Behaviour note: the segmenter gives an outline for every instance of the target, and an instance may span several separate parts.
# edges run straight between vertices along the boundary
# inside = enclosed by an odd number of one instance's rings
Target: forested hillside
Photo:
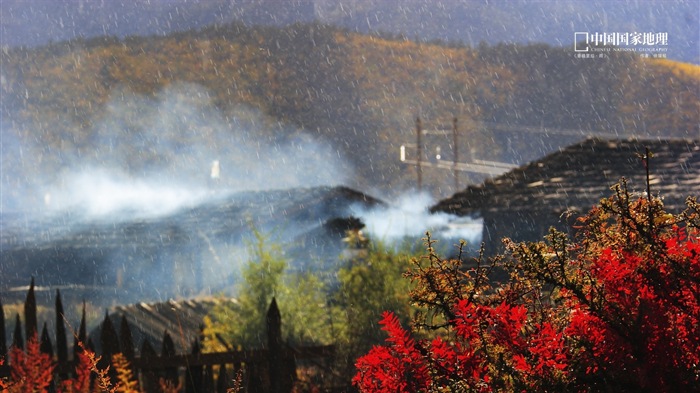
[[[197,143],[215,151],[222,138],[259,138],[274,146],[308,137],[330,145],[332,153],[345,160],[344,166],[351,174],[348,185],[370,190],[398,192],[414,186],[415,173],[412,167],[402,166],[398,159],[398,145],[414,142],[414,120],[419,115],[425,124],[449,123],[455,115],[460,123],[460,148],[479,158],[519,163],[558,147],[556,142],[533,151],[530,135],[495,137],[481,122],[560,129],[625,136],[700,137],[700,67],[666,60],[642,59],[624,52],[608,52],[605,58],[577,58],[571,48],[556,48],[543,45],[482,45],[476,48],[412,42],[403,37],[362,35],[318,24],[296,24],[285,28],[251,27],[233,24],[161,37],[102,38],[58,43],[33,49],[7,49],[2,52],[3,185],[19,196],[31,183],[87,162],[124,166],[125,172],[137,175],[184,158],[181,153]],[[426,184],[445,194],[450,173],[426,170]],[[173,103],[161,119],[152,120],[154,112],[162,113],[162,102]],[[463,181],[478,181],[482,177],[464,174]],[[256,164],[237,161],[237,167]]]
[[[133,0],[128,2],[110,1],[91,2],[68,0],[37,1],[17,0],[3,0],[0,6],[0,43],[9,46],[34,46],[81,37],[88,38],[105,35],[118,37],[158,35],[163,36],[176,32],[202,28],[210,25],[237,22],[250,26],[263,25],[282,27],[296,23],[318,22],[365,34],[385,32],[404,35],[418,41],[440,40],[450,42],[461,42],[474,46],[480,43],[546,43],[552,45],[574,45],[574,32],[663,32],[668,34],[668,57],[676,60],[698,64],[700,60],[698,43],[700,11],[693,0],[656,0],[613,2],[602,0],[566,0],[550,1],[510,0],[506,2],[485,0],[406,0],[399,1],[373,0],[338,1],[334,0],[212,0],[202,1],[180,0]]]

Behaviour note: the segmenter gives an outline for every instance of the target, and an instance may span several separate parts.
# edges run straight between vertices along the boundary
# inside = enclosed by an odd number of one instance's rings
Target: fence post
[[[268,372],[270,384],[270,393],[289,393],[292,389],[296,371],[294,364],[294,360],[289,357],[282,339],[281,330],[281,315],[275,298],[273,298],[267,313],[266,323],[267,321],[268,349]]]
[[[216,385],[216,392],[219,393],[226,393],[227,389],[229,386],[228,382],[228,378],[226,368],[226,364],[222,363],[220,366]]]
[[[203,367],[202,386],[200,391],[205,393],[210,392],[215,392],[214,378],[213,371],[213,365],[209,364]]]
[[[151,369],[140,369],[139,374],[141,377],[143,391],[148,392],[155,392],[159,391],[158,374],[155,370]],[[157,358],[157,354],[148,340],[144,339],[142,343],[140,354],[142,360],[149,360]],[[144,364],[148,364],[148,362],[143,362]]]
[[[196,366],[188,366],[186,370],[186,393],[200,393],[205,391],[202,389],[203,381],[203,368],[200,364]],[[199,341],[195,339],[193,342],[192,347],[191,354],[195,356],[199,355],[201,352]]]
[[[165,330],[162,344],[161,357],[166,358],[171,358],[176,356],[175,344],[170,334]],[[174,386],[178,386],[178,371],[176,367],[168,367],[164,369],[164,379],[171,382]]]

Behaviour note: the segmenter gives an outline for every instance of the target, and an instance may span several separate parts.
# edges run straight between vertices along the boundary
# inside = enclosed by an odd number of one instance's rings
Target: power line
[[[455,190],[459,188],[459,182],[458,171],[470,172],[496,176],[515,168],[515,164],[502,162],[472,159],[468,162],[459,162],[458,147],[458,139],[459,133],[457,127],[458,122],[457,117],[453,118],[451,127],[444,124],[429,128],[424,128],[421,119],[417,116],[415,125],[416,139],[416,144],[403,144],[400,148],[400,162],[417,167],[417,184],[419,191],[422,187],[422,173],[424,167],[447,169],[451,169],[453,173]],[[602,132],[601,131],[568,129],[528,126],[494,122],[478,121],[470,121],[471,128],[494,132],[520,133],[538,134],[548,136],[567,136],[584,138],[593,137],[598,137],[611,139],[620,138],[622,135]],[[436,148],[435,160],[425,162],[423,158],[425,145],[422,136],[451,136],[453,143],[452,148],[453,156],[452,161],[442,160],[440,146]],[[416,149],[416,158],[407,157],[407,151],[408,147]]]

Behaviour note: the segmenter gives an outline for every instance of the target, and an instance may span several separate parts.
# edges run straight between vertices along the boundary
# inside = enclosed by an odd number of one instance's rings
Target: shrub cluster
[[[689,197],[686,211],[676,215],[665,212],[662,199],[651,195],[633,196],[622,179],[612,195],[578,220],[573,238],[553,229],[543,242],[519,243],[505,239],[507,254],[485,262],[481,257],[474,259],[474,268],[464,269],[462,260],[443,260],[432,250],[433,239],[427,238],[428,254],[417,260],[408,275],[417,285],[412,294],[413,302],[424,310],[407,330],[392,313],[385,313],[380,323],[389,336],[384,346],[376,346],[356,362],[358,371],[352,382],[362,392],[384,392],[599,391],[634,392],[691,391],[700,385],[700,218],[697,200]],[[507,271],[509,279],[498,283],[490,277],[499,269]]]

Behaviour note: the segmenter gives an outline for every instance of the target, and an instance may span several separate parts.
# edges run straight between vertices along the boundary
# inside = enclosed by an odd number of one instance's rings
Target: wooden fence
[[[171,386],[181,386],[178,390],[190,393],[225,392],[234,385],[234,379],[240,378],[240,391],[247,393],[287,393],[292,390],[298,362],[313,359],[328,359],[334,356],[334,346],[308,346],[294,348],[283,342],[281,332],[281,319],[276,300],[273,298],[266,315],[267,346],[261,349],[207,353],[202,353],[200,343],[195,341],[189,354],[176,354],[172,337],[165,331],[159,356],[148,341],[144,340],[140,348],[139,356],[135,356],[135,348],[126,319],[122,317],[122,322],[118,333],[107,315],[100,328],[100,340],[102,363],[99,368],[104,368],[109,364],[105,362],[117,353],[122,353],[129,362],[143,392],[161,392],[161,384],[169,382]],[[68,350],[65,327],[62,318],[56,317],[56,354],[45,326],[39,337],[41,350],[51,356],[56,364],[54,382],[67,378],[74,374],[77,352],[81,350],[78,342],[84,343],[89,349],[94,347],[86,333],[85,308],[75,342],[72,359],[68,359]],[[37,333],[36,306],[33,278],[25,302],[25,338]],[[3,308],[0,302],[0,357],[7,359],[8,348],[5,333],[5,320]],[[21,323],[17,314],[11,346],[23,348]],[[6,363],[0,367],[0,377],[10,377],[11,365]],[[56,316],[62,316],[64,312],[59,293],[56,298]]]

